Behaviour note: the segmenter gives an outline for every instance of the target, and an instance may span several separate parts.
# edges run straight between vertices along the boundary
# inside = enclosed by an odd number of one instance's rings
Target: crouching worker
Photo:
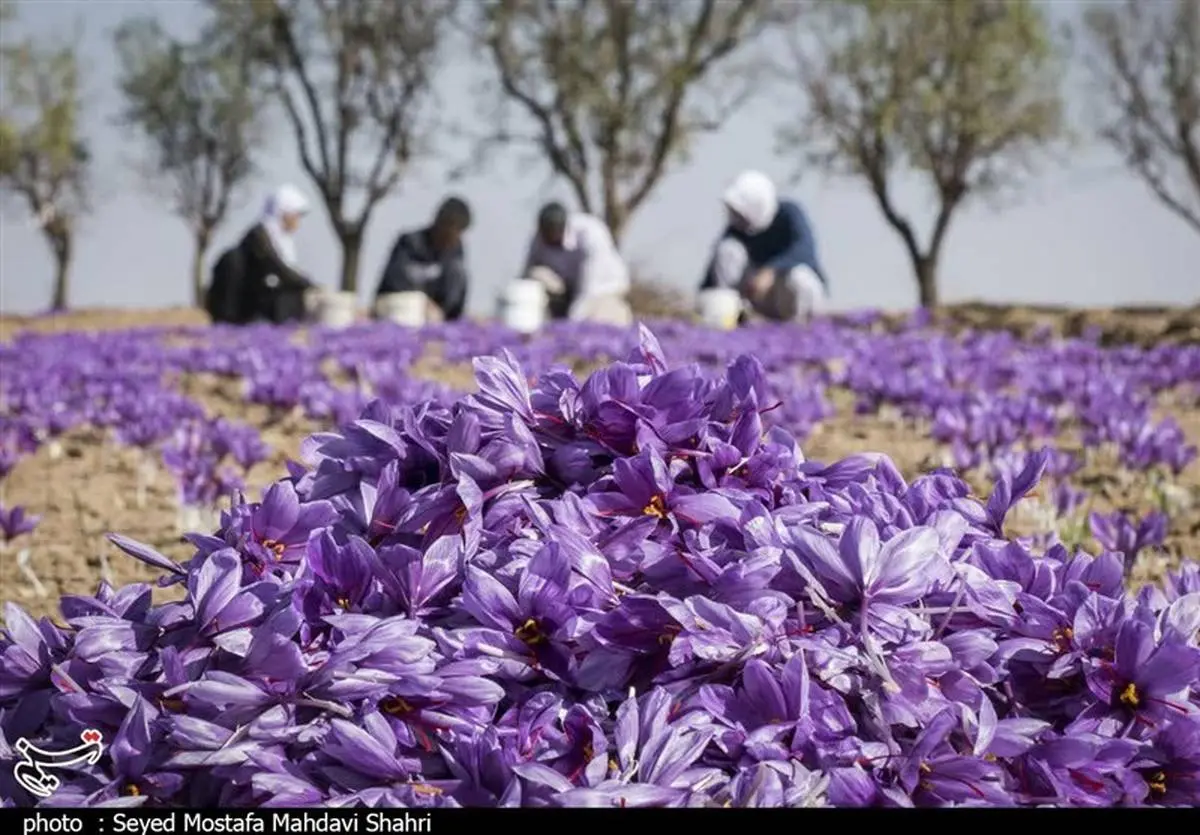
[[[531,243],[524,271],[524,277],[541,282],[549,293],[549,318],[627,326],[633,323],[633,314],[627,298],[630,287],[629,271],[608,228],[599,218],[585,213],[569,213],[560,203],[549,203],[539,212],[537,230]]]
[[[429,227],[404,233],[397,239],[376,292],[376,302],[384,295],[405,292],[422,292],[428,299],[426,319],[430,321],[453,321],[461,318],[465,309],[468,285],[463,236],[471,222],[470,207],[461,199],[452,196],[442,203]]]
[[[719,288],[736,289],[752,312],[766,319],[777,321],[803,320],[823,310],[827,299],[827,280],[818,260],[814,236],[806,215],[798,204],[789,200],[779,201],[774,183],[765,175],[756,171],[747,171],[738,176],[722,196],[728,217],[728,225],[716,247],[700,290]]]
[[[316,285],[296,269],[297,254],[294,236],[302,218],[310,211],[308,201],[298,189],[286,184],[267,200],[261,217],[236,246],[223,253],[214,266],[212,281],[206,295],[206,308],[214,322],[242,325],[257,321],[265,321],[278,324],[302,320],[306,316],[309,296],[317,291]]]

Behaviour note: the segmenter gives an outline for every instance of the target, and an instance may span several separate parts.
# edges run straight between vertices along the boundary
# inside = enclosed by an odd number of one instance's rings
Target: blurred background
[[[392,3],[343,0],[29,0],[2,0],[3,75],[0,79],[0,314],[24,314],[55,308],[191,306],[214,260],[255,221],[265,196],[283,182],[298,185],[315,205],[298,241],[304,269],[327,287],[354,290],[367,302],[397,234],[427,223],[445,195],[460,194],[470,203],[475,221],[467,236],[471,314],[491,314],[496,292],[520,270],[540,203],[554,197],[606,219],[640,280],[681,294],[694,292],[723,223],[721,189],[742,168],[760,168],[808,210],[830,279],[833,308],[904,308],[919,303],[962,301],[1089,306],[1195,304],[1200,298],[1200,5],[1194,0],[1110,2],[676,0],[672,2],[432,0]]]

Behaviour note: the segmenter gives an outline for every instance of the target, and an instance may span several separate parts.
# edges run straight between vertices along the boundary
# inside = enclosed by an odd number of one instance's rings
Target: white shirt
[[[631,287],[628,269],[618,250],[610,230],[599,218],[585,213],[570,213],[568,217],[561,248],[548,246],[535,234],[530,246],[525,269],[526,275],[534,267],[545,267],[555,272],[563,281],[578,287],[578,299],[627,293]]]

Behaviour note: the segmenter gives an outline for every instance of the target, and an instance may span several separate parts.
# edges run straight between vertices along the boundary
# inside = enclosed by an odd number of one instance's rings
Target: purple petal
[[[148,546],[130,539],[119,534],[110,533],[107,538],[120,549],[127,554],[151,566],[168,572],[175,575],[182,575],[186,573],[180,565]]]

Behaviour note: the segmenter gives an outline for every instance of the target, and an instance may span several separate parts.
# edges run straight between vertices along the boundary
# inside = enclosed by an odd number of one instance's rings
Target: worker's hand
[[[562,295],[566,290],[565,282],[553,270],[543,267],[536,267],[530,271],[528,278],[542,284],[546,289],[547,293],[553,296]]]
[[[432,324],[440,323],[444,321],[444,313],[438,304],[431,299],[427,299],[426,316],[426,322]]]
[[[747,293],[750,299],[755,302],[761,301],[771,288],[774,282],[774,270],[770,268],[763,268],[751,277],[747,286]]]

